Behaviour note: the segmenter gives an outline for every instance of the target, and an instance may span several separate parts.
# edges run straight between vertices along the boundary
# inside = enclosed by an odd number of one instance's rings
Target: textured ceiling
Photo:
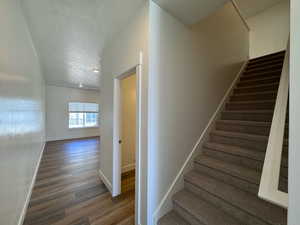
[[[146,0],[45,0],[22,0],[22,4],[36,46],[41,60],[41,63],[47,84],[71,87],[78,87],[80,83],[85,88],[99,88],[101,73],[98,74],[91,71],[96,68],[101,69],[101,53],[108,40],[120,29],[127,23],[129,19],[141,5]]]
[[[201,20],[203,18],[207,16],[223,5],[224,3],[228,1],[229,0],[154,0],[154,2],[155,2],[174,16],[176,17],[184,23],[190,25],[190,24],[194,24]],[[249,0],[247,1],[251,1],[253,0]]]
[[[237,0],[236,1],[236,2],[238,5],[243,14],[246,18],[253,16],[268,8],[269,8],[278,3],[283,0]],[[286,1],[284,0],[282,1]]]

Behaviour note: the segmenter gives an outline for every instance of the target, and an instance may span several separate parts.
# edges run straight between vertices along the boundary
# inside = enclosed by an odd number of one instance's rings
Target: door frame
[[[141,171],[141,113],[142,102],[141,100],[142,90],[141,86],[142,78],[142,64],[138,64],[133,67],[122,74],[114,78],[114,86],[113,109],[113,168],[112,191],[112,196],[115,197],[121,194],[121,185],[122,163],[122,154],[121,147],[119,142],[121,135],[121,80],[135,74],[136,78],[136,146],[135,169],[135,224],[140,224],[140,219],[141,211],[140,213],[141,199],[141,181],[140,177]]]

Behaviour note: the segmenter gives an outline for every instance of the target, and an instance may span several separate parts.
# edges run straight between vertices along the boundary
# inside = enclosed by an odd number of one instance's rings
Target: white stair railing
[[[279,87],[274,112],[266,154],[260,184],[258,196],[263,199],[270,202],[282,207],[288,208],[288,193],[283,192],[279,190],[279,184],[281,164],[285,131],[286,117],[288,103],[289,89],[289,57],[290,53],[289,48],[289,43],[286,51],[285,56]]]

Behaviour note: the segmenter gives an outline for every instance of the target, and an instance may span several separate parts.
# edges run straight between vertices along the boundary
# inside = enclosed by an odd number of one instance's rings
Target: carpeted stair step
[[[260,160],[254,159],[253,155],[257,154],[260,157],[266,155],[262,152],[260,152],[248,150],[248,152],[242,148],[240,148],[238,152],[236,149],[222,148],[214,149],[216,148],[210,148],[204,147],[203,151],[204,149],[203,155],[212,158],[225,161],[226,162],[231,163],[252,169],[256,171],[261,172],[263,167],[264,161],[264,157],[259,159]],[[282,179],[287,179],[288,174],[286,161],[287,163],[287,158],[283,158],[283,163],[285,163],[285,167],[282,163],[282,167],[280,172]],[[253,156],[251,157],[247,157],[247,155]],[[252,155],[249,155],[251,151]]]
[[[260,199],[255,195],[245,191],[206,175],[195,171],[192,171],[185,176],[185,188],[189,191],[194,193],[201,198],[213,204],[225,212],[239,220],[241,225],[287,225],[287,214],[285,209],[276,206],[272,204]]]
[[[242,87],[258,85],[266,84],[275,83],[280,81],[280,77],[278,76],[269,76],[267,77],[261,77],[260,79],[241,81],[237,84],[237,87]]]
[[[279,85],[278,81],[277,83],[267,84],[258,85],[250,86],[243,87],[234,89],[234,94],[254,93],[259,92],[271,91],[275,91],[277,92]]]
[[[195,158],[195,170],[208,175],[215,178],[244,190],[253,193],[258,193],[258,186],[260,182],[260,173],[254,169],[249,168],[229,162],[215,158],[202,154]],[[205,169],[209,168],[210,170]]]
[[[225,106],[226,111],[230,111],[231,110],[236,111],[240,111],[259,110],[273,110],[275,106],[275,100],[256,100],[254,101],[238,101],[230,102],[226,103],[226,108]]]
[[[280,69],[278,70],[271,71],[259,72],[254,72],[250,74],[246,74],[240,77],[240,81],[248,81],[260,79],[264,78],[273,77],[273,76],[276,77],[276,76],[280,77],[282,71]]]
[[[259,161],[263,162],[265,158],[265,153],[263,152],[253,151],[255,150],[240,147],[232,145],[220,144],[212,142],[208,142],[203,145],[204,148],[209,149],[214,151],[218,151],[233,155],[247,158],[252,160]],[[283,155],[282,166],[287,168],[288,166],[288,157],[285,156],[287,155]]]
[[[265,151],[267,146],[268,137],[266,136],[259,135],[245,134],[236,132],[232,132],[213,130],[210,134],[210,138],[212,142],[216,142],[216,143],[233,145],[241,147],[249,148],[260,151]]]
[[[180,216],[173,210],[172,211],[168,213],[161,218],[158,223],[158,225],[191,225]]]
[[[270,132],[271,124],[271,122],[262,122],[250,121],[230,120],[218,120],[216,123],[216,129],[219,130],[227,131],[232,132],[236,132],[252,134],[268,136]]]
[[[210,141],[216,143],[233,145],[241,147],[253,149],[253,150],[264,151],[266,150],[268,140],[268,136],[259,135],[247,134],[240,133],[236,132],[231,132],[214,130],[210,133]],[[287,152],[288,141],[286,138],[283,142],[284,153],[285,152]]]
[[[254,67],[250,68],[248,66],[244,72],[244,76],[245,75],[253,73],[267,72],[271,71],[275,71],[282,70],[283,62],[281,62],[279,63],[270,65],[261,67]]]
[[[227,111],[224,110],[221,115],[221,119],[224,120],[238,120],[263,122],[271,122],[273,117],[273,111],[271,110],[233,110]]]
[[[174,210],[190,224],[193,225],[232,225],[241,225],[240,223],[230,216],[212,204],[205,201],[199,197],[195,194],[186,190],[182,190],[174,195],[173,200],[174,206]]]
[[[231,96],[230,101],[245,101],[262,100],[276,100],[277,95],[277,91],[269,91],[267,92],[259,92],[251,93],[235,94]]]
[[[249,60],[249,64],[258,64],[263,62],[277,60],[277,59],[281,59],[283,60],[285,55],[285,51],[281,51],[283,52],[280,52],[272,54],[259,57],[255,58]]]
[[[269,136],[271,126],[272,122],[262,122],[250,121],[230,120],[218,120],[216,123],[216,129],[219,130],[232,132],[236,132],[252,134],[259,135]],[[286,124],[285,130],[286,136],[288,133],[288,127]]]
[[[282,63],[283,65],[284,57],[280,57],[278,58],[276,60],[276,58],[272,60],[268,60],[263,62],[253,63],[248,63],[247,68],[254,68],[267,66],[279,63]]]

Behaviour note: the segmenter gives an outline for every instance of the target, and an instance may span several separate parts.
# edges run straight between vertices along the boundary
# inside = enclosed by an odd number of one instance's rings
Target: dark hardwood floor
[[[24,225],[122,225],[134,225],[134,172],[125,173],[122,177],[122,195],[117,198],[113,199],[103,183],[99,178],[98,174],[100,151],[99,138],[77,139],[76,140],[48,142],[41,162],[36,181],[25,219]]]

